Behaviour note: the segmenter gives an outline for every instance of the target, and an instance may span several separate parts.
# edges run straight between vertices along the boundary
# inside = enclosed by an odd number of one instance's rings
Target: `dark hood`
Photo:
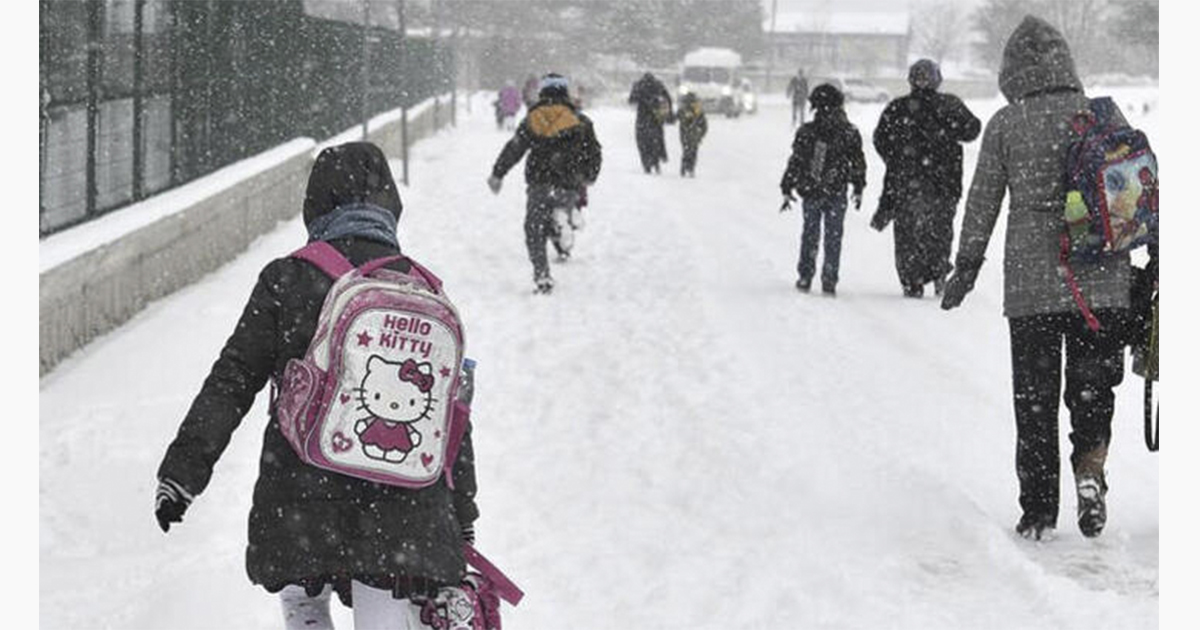
[[[392,212],[398,220],[402,211],[402,203],[385,155],[376,145],[368,142],[352,142],[324,149],[318,156],[310,172],[303,209],[303,214],[306,225],[310,224],[314,219],[331,212],[338,207],[352,203],[366,203],[381,207]]]
[[[1082,90],[1082,85],[1078,77],[1067,41],[1057,29],[1039,18],[1029,15],[1017,26],[1005,46],[999,78],[999,88],[1009,102],[1014,102],[1035,93],[1061,89]]]

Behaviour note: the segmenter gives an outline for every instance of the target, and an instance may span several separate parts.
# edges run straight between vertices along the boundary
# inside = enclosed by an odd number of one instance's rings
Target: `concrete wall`
[[[40,273],[39,374],[44,375],[61,360],[96,337],[121,325],[151,302],[195,282],[245,251],[254,239],[299,214],[311,165],[319,147],[359,138],[354,129],[318,146],[310,140],[294,155],[189,202],[186,206],[146,225],[85,250]],[[408,125],[409,146],[450,123],[449,98],[442,96],[437,107],[430,101],[411,109]],[[403,150],[400,114],[396,112],[377,117],[380,122],[369,126],[371,140],[381,146],[390,159],[400,159]],[[199,189],[212,186],[218,173],[185,185]],[[88,223],[73,229],[89,229]],[[153,205],[154,197],[142,204]]]

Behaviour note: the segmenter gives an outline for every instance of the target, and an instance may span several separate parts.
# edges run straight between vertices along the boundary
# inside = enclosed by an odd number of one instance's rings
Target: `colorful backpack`
[[[1065,169],[1066,200],[1064,206],[1064,231],[1061,237],[1061,262],[1068,285],[1089,326],[1095,331],[1099,325],[1083,297],[1070,266],[1070,262],[1095,261],[1110,255],[1131,251],[1143,245],[1158,242],[1158,183],[1156,158],[1144,133],[1123,123],[1115,104],[1109,96],[1089,100],[1089,109],[1072,116],[1071,125],[1078,136],[1068,148]]]
[[[283,434],[303,461],[323,469],[377,482],[411,488],[427,487],[443,476],[452,486],[452,467],[469,419],[469,407],[457,397],[464,349],[463,329],[455,306],[445,297],[438,278],[412,260],[409,275],[383,267],[403,257],[395,256],[374,260],[356,268],[328,243],[317,241],[293,253],[293,257],[309,261],[335,280],[324,301],[313,338],[303,359],[290,359],[279,383],[273,383],[273,406]]]
[[[500,601],[504,600],[514,606],[518,605],[524,595],[520,588],[469,544],[464,546],[465,559],[470,567],[460,586],[440,589],[436,598],[424,601],[421,608],[420,619],[425,626],[437,630],[501,630]]]

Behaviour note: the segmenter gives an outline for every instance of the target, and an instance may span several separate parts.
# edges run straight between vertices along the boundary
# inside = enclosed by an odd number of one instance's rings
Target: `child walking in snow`
[[[701,103],[695,94],[689,93],[681,97],[677,117],[680,127],[680,140],[682,148],[681,175],[695,177],[695,166],[697,158],[698,148],[707,131],[707,120]]]
[[[529,152],[525,168],[527,198],[525,228],[527,251],[533,267],[536,292],[546,294],[552,292],[553,284],[547,259],[546,244],[548,239],[553,241],[562,259],[569,255],[573,227],[569,216],[580,207],[579,198],[581,191],[595,182],[601,167],[601,148],[588,117],[579,112],[569,95],[567,78],[551,72],[542,79],[539,97],[497,158],[487,182],[493,193],[499,194],[504,176]]]
[[[258,475],[249,517],[246,565],[250,581],[281,597],[286,629],[331,630],[329,607],[331,592],[353,608],[356,627],[378,629],[433,627],[421,622],[423,605],[457,588],[465,574],[464,543],[473,541],[473,525],[478,515],[472,445],[469,426],[452,466],[453,489],[445,481],[417,489],[387,485],[318,468],[301,460],[282,431],[275,403],[264,434]],[[310,261],[291,256],[273,260],[263,269],[240,318],[190,408],[159,467],[155,515],[164,532],[181,519],[191,501],[207,487],[213,468],[256,396],[269,379],[279,384],[288,360],[303,358],[313,337],[321,308],[334,281]],[[373,144],[356,142],[325,149],[317,158],[310,173],[303,210],[309,243],[325,242],[355,266],[401,253],[395,228],[403,206],[383,152]],[[414,269],[408,258],[400,257],[384,267],[405,274]]]
[[[846,195],[847,185],[851,186],[855,209],[860,209],[866,169],[860,134],[854,125],[849,122],[843,109],[843,94],[832,85],[822,84],[813,89],[809,100],[814,112],[814,120],[802,125],[795,135],[792,153],[780,185],[784,199],[781,211],[787,210],[795,199],[793,192],[798,192],[803,200],[803,229],[796,288],[808,292],[817,267],[815,263],[823,221],[825,254],[821,272],[822,292],[830,296],[836,295],[844,220],[847,203]]]

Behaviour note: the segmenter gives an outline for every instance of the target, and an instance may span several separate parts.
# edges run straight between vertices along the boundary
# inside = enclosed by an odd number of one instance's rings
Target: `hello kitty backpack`
[[[457,396],[464,355],[463,329],[455,307],[444,294],[436,276],[413,261],[408,275],[383,267],[404,257],[392,256],[370,261],[356,268],[330,244],[317,241],[291,254],[312,263],[335,280],[320,311],[316,332],[303,358],[289,360],[278,384],[273,382],[272,403],[282,432],[302,460],[320,468],[368,480],[410,488],[428,487],[443,476],[452,487],[452,467],[469,419],[469,408]]]

